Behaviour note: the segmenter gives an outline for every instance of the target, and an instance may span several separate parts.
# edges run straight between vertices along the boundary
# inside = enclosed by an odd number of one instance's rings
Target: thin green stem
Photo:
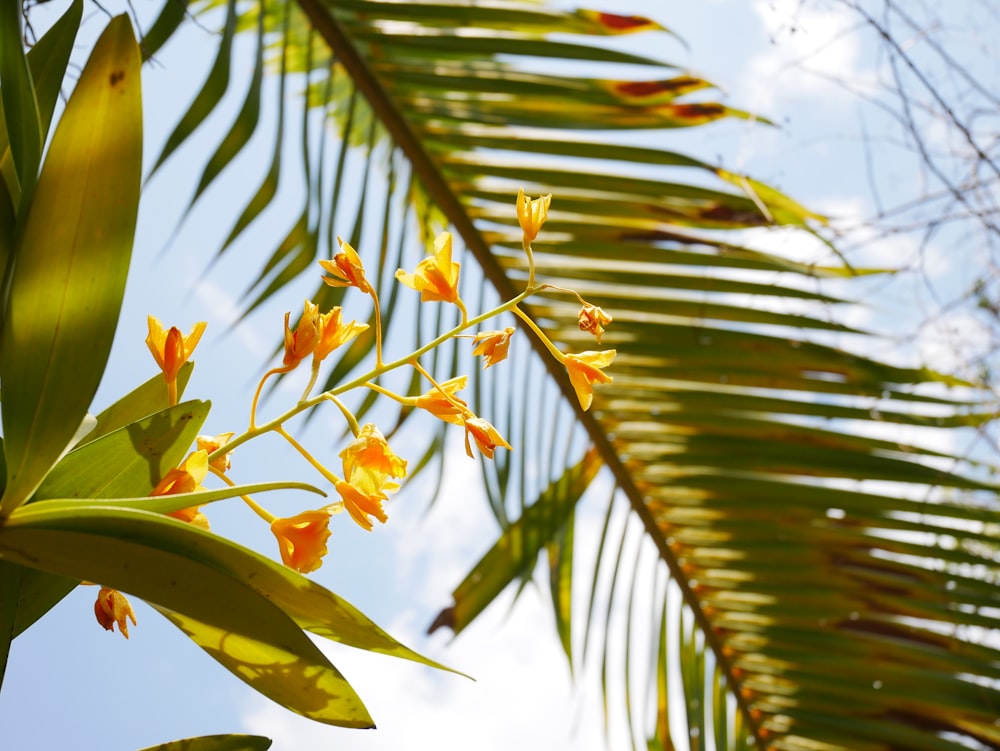
[[[415,360],[462,332],[496,316],[509,311],[518,312],[516,306],[525,299],[538,292],[540,288],[529,286],[519,294],[491,310],[469,319],[463,323],[437,337],[408,355],[388,363],[383,363],[367,373],[328,391],[299,402],[284,413],[265,423],[258,425],[252,421],[249,429],[243,433],[234,437],[224,446],[209,454],[209,462],[268,431],[279,431],[284,423],[306,410],[328,400],[328,396],[337,396],[358,387],[374,387],[368,383],[383,374],[410,364]],[[263,382],[263,378],[252,407],[252,418],[255,414],[256,405]],[[283,368],[277,368],[265,374],[265,379],[279,372],[283,372]],[[552,348],[553,354],[562,360],[562,354]],[[532,323],[528,323],[538,334],[542,332]],[[547,337],[542,340],[548,342]]]
[[[326,479],[332,484],[335,484],[341,480],[332,473],[321,463],[312,456],[308,450],[304,447],[293,437],[279,425],[272,429],[283,437]]]
[[[310,379],[300,398],[300,402],[305,401],[308,397],[317,380],[320,367],[321,361],[313,358]]]
[[[466,404],[447,392],[433,377],[430,373],[420,365],[419,361],[414,359],[411,364],[420,374],[424,376],[443,397],[460,411],[464,414],[472,414]]]
[[[555,358],[555,359],[561,363],[565,362],[565,355],[555,347],[545,333],[534,323],[529,316],[522,311],[516,305],[510,310],[530,328],[534,331],[538,338]]]
[[[331,394],[325,394],[326,398],[338,407],[348,424],[354,436],[357,437],[360,432],[360,427],[356,417],[350,409],[339,399]]]
[[[535,264],[531,244],[525,235],[522,235],[522,247],[525,253],[528,263],[529,268],[528,283],[528,288],[532,288],[534,286],[535,274]]]
[[[376,350],[376,371],[383,366],[382,351],[382,325],[380,311],[380,306],[377,294],[374,288],[369,284],[370,294],[373,300],[375,324]]]
[[[250,423],[248,432],[253,431],[256,426],[256,410],[263,387],[266,381],[273,375],[289,372],[292,368],[287,366],[282,366],[266,372],[259,383],[254,395],[251,406]]]
[[[240,497],[248,506],[252,510],[267,523],[271,524],[277,517],[266,510],[247,495],[241,495]],[[209,465],[209,470],[216,476],[232,488],[236,484],[223,472]]]

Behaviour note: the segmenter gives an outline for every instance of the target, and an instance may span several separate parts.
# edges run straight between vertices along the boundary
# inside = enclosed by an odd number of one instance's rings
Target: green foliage
[[[6,3],[0,17],[0,78],[4,104],[0,147],[0,230],[8,276],[2,309],[3,448],[0,477],[0,679],[13,641],[82,581],[97,582],[147,600],[215,659],[255,689],[292,710],[327,724],[370,728],[373,722],[355,691],[307,635],[307,631],[355,647],[442,667],[400,644],[350,604],[292,570],[210,532],[167,515],[234,496],[285,489],[323,493],[309,484],[283,481],[156,495],[156,486],[182,463],[211,409],[208,401],[172,403],[162,376],[147,381],[93,418],[86,414],[105,369],[120,310],[132,248],[140,190],[142,131],[139,48],[126,15],[112,19],[94,47],[56,126],[43,162],[40,151],[65,75],[83,5],[78,0],[27,55],[22,51],[18,5]],[[270,740],[246,736],[217,736],[166,743],[162,749],[264,749]],[[176,374],[181,393],[193,367],[188,361]],[[168,14],[159,29],[166,33],[173,22]]]
[[[503,529],[496,544],[459,587],[439,623],[461,630],[513,580],[525,582],[546,550],[558,633],[571,660],[600,659],[602,683],[624,682],[624,708],[650,749],[704,748],[711,734],[718,749],[953,749],[999,745],[1000,653],[977,636],[997,629],[996,488],[982,469],[940,448],[956,431],[984,426],[996,412],[970,384],[925,368],[896,366],[837,343],[870,336],[844,323],[848,303],[819,285],[872,273],[831,260],[812,266],[730,240],[734,230],[793,231],[825,240],[824,218],[765,184],[691,156],[634,142],[637,128],[658,133],[751,116],[705,96],[712,85],[654,57],[632,53],[619,35],[637,31],[673,41],[662,26],[642,18],[502,0],[485,3],[290,0],[228,8],[216,60],[157,164],[176,154],[227,93],[234,35],[242,28],[257,34],[254,80],[232,127],[203,169],[199,196],[243,154],[257,122],[266,34],[281,57],[272,166],[238,218],[224,250],[277,198],[291,81],[333,125],[325,138],[310,138],[308,107],[303,107],[300,173],[309,192],[255,282],[251,308],[277,294],[316,258],[337,253],[337,227],[363,252],[383,291],[399,259],[423,246],[445,217],[503,300],[522,288],[529,272],[511,209],[517,189],[554,194],[552,212],[535,248],[535,271],[557,287],[577,289],[615,316],[602,345],[616,350],[612,383],[597,389],[592,412],[581,411],[565,372],[551,360],[522,364],[527,390],[483,378],[475,387],[505,435],[522,435],[521,457],[483,470],[491,505]],[[4,114],[0,156],[0,252],[15,257],[0,349],[7,489],[0,507],[0,629],[5,647],[83,577],[141,595],[239,678],[287,707],[322,722],[360,728],[371,723],[360,699],[306,636],[307,631],[359,648],[433,664],[399,644],[340,598],[284,566],[162,513],[247,491],[247,487],[149,500],[148,492],[185,453],[209,404],[166,405],[152,381],[101,414],[96,432],[64,457],[101,376],[118,312],[138,200],[138,51],[125,20],[113,20],[108,44],[85,71],[41,165],[46,125],[80,12],[76,3],[45,47],[24,59],[14,4],[0,12],[0,75]],[[576,504],[596,470],[599,454],[631,510],[619,527],[611,501],[592,572],[574,564]],[[553,288],[528,310],[563,351],[590,350],[594,340],[578,327],[579,302]],[[168,0],[147,49],[157,51],[178,26],[186,3]],[[333,372],[343,382],[376,345],[370,336],[345,347]],[[573,594],[590,591],[582,650],[569,624]],[[416,346],[423,318],[402,300],[385,314],[407,325]],[[348,144],[369,151],[366,169],[356,183],[345,168]],[[537,408],[541,384],[568,397],[558,410]],[[326,141],[341,144],[331,178],[324,173]],[[627,656],[620,677],[608,656],[616,639]],[[925,428],[936,440],[899,439],[903,427]],[[89,313],[69,328],[62,299]],[[572,438],[584,434],[596,448],[583,459]],[[113,102],[98,94],[124,84],[127,96]],[[339,294],[324,287],[313,299],[328,307]],[[435,432],[421,466],[445,445]],[[124,123],[111,144],[100,122]],[[94,275],[78,270],[97,262],[113,272]],[[372,180],[383,156],[391,180]],[[626,624],[612,629],[612,613],[621,610]],[[638,677],[638,653],[653,656]],[[564,457],[552,437],[566,435]]]

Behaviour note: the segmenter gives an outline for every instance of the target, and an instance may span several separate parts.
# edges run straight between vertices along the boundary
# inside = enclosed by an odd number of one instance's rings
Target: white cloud
[[[511,596],[507,595],[444,650],[441,639],[435,639],[434,656],[474,676],[476,682],[421,666],[352,650],[339,650],[331,656],[362,696],[380,728],[372,732],[344,730],[312,723],[260,698],[254,698],[245,713],[246,731],[274,738],[273,751],[342,747],[359,750],[412,749],[499,751],[514,748],[571,748],[597,751],[605,748],[593,687],[588,685],[589,706],[575,703],[565,658],[559,653],[547,608],[536,591],[527,591],[512,610],[508,609]],[[417,633],[406,633],[397,625],[392,631],[405,642],[417,643]]]

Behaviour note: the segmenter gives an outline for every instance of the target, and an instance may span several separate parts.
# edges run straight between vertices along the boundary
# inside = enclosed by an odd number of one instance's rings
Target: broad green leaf
[[[157,514],[123,509],[68,508],[34,512],[29,505],[10,518],[0,530],[0,554],[4,559],[103,584],[144,599],[170,614],[171,620],[248,685],[290,709],[317,721],[347,727],[372,727],[371,718],[350,685],[289,616],[265,594],[248,585],[245,568],[262,559],[257,554],[190,525]],[[212,553],[225,546],[238,570],[214,565]]]
[[[14,631],[17,613],[17,604],[20,599],[23,573],[27,570],[19,565],[0,559],[0,685],[2,685],[8,660],[10,645],[15,635]]]
[[[16,216],[14,199],[9,191],[7,174],[3,170],[3,157],[0,155],[0,268],[6,272],[14,243]],[[2,329],[4,315],[4,311],[0,310],[0,329]],[[2,134],[2,107],[0,107],[0,137]]]
[[[0,3],[0,91],[6,123],[6,132],[17,183],[16,187],[8,181],[8,188],[18,204],[21,195],[30,196],[38,174],[44,139],[38,101],[22,42],[22,12],[19,2]]]
[[[226,574],[275,604],[301,627],[316,634],[353,647],[415,661],[445,670],[449,669],[409,649],[391,637],[351,604],[307,578],[284,566],[223,538],[185,524],[144,511],[115,507],[115,501],[108,501],[106,507],[74,503],[41,502],[23,507],[15,517],[21,525],[35,519],[44,525],[47,520],[71,530],[133,540],[192,560]],[[205,493],[160,497],[153,499],[129,499],[125,501],[135,506],[145,503],[158,511],[169,509],[169,503],[186,503],[231,492],[227,489]],[[199,617],[198,613],[150,599],[176,611]],[[141,592],[120,587],[141,596]],[[0,548],[4,532],[0,529]]]
[[[78,448],[116,430],[169,407],[168,394],[163,375],[156,375],[120,399],[97,415],[97,424],[93,430],[84,437],[78,445]],[[177,391],[178,399],[182,396],[193,370],[193,363],[189,361],[182,366],[177,377]]]
[[[52,470],[41,484],[35,495],[38,500],[58,498],[123,498],[146,495],[170,469],[179,465],[190,449],[210,409],[210,402],[186,402],[163,410],[111,432],[68,453]]]
[[[31,626],[74,589],[80,583],[78,579],[54,574],[14,563],[0,561],[5,567],[21,569],[19,589],[13,602],[4,599],[4,610],[9,612],[14,616],[13,629],[13,637],[17,637]]]
[[[157,610],[214,659],[254,689],[282,706],[319,722],[350,728],[373,728],[374,724],[360,700],[344,677],[303,634],[304,642],[292,650],[271,640],[267,641],[205,623],[196,618],[156,606]],[[313,650],[304,648],[307,643]]]
[[[77,448],[66,456],[45,479],[36,494],[37,498],[71,497],[75,499],[87,499],[147,493],[167,469],[179,463],[193,440],[208,411],[208,403],[188,403],[165,410],[158,417],[134,424],[107,437]],[[16,613],[14,636],[26,629],[73,589],[79,581],[26,567],[22,575],[21,591],[17,602],[11,606],[11,612]],[[167,402],[160,378],[158,402]],[[184,373],[190,374],[189,362]],[[195,504],[187,502],[180,509]]]
[[[429,630],[447,626],[458,635],[510,583],[517,578],[527,565],[532,564],[541,550],[565,524],[577,502],[602,464],[595,450],[591,450],[559,480],[549,485],[536,502],[526,508],[521,518],[512,524],[473,568],[453,593],[454,603],[439,614]]]
[[[265,751],[271,746],[272,741],[266,737],[236,734],[227,734],[187,738],[169,742],[146,748],[141,751]]]
[[[29,497],[66,448],[80,426],[103,374],[120,310],[136,222],[141,164],[141,126],[140,59],[128,17],[114,18],[96,44],[56,130],[19,238],[6,318],[4,322],[0,374],[4,390],[3,423],[7,456],[7,487],[0,505],[0,517],[9,514]]]

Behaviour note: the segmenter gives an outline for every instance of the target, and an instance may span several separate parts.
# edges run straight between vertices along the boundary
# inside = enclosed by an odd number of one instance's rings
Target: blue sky
[[[387,658],[330,647],[331,657],[355,685],[381,728],[375,732],[348,731],[309,723],[256,695],[204,655],[159,615],[137,602],[139,622],[128,641],[99,629],[92,615],[94,588],[80,588],[14,644],[0,703],[0,723],[9,749],[134,750],[178,737],[217,732],[257,732],[276,738],[273,748],[420,749],[604,748],[599,692],[592,668],[583,672],[575,690],[556,639],[544,589],[528,589],[512,609],[510,593],[456,641],[440,631],[428,639],[423,632],[467,571],[491,543],[496,529],[477,484],[480,469],[464,457],[456,434],[443,497],[428,509],[428,483],[420,478],[390,502],[390,523],[369,534],[337,518],[328,559],[314,578],[353,602],[402,641],[477,678],[476,682]],[[731,106],[760,112],[779,123],[780,129],[736,122],[669,136],[667,145],[768,181],[818,210],[856,219],[873,214],[874,202],[859,127],[886,134],[892,126],[832,78],[872,83],[884,64],[869,36],[849,33],[857,21],[840,3],[781,0],[707,0],[698,4],[645,1],[627,5],[673,29],[688,42],[689,50],[661,37],[646,40],[651,50],[724,86]],[[197,320],[209,321],[187,397],[212,399],[214,407],[204,432],[238,429],[245,424],[252,389],[280,331],[284,310],[298,311],[317,279],[301,282],[239,325],[240,295],[276,234],[285,230],[290,218],[279,209],[207,272],[205,268],[266,162],[269,146],[259,141],[259,161],[243,159],[176,230],[201,166],[227,125],[225,113],[210,124],[151,181],[143,203],[132,271],[114,352],[94,411],[156,372],[144,344],[147,312],[186,330]],[[213,53],[203,31],[190,29],[145,72],[146,159],[149,164],[194,90]],[[262,441],[235,454],[233,476],[243,483],[267,479],[312,479],[296,456],[276,441]],[[983,334],[975,318],[962,309],[948,314],[959,335],[903,337],[891,357],[932,360],[938,368],[960,363],[949,342]],[[898,330],[915,330],[921,314],[918,285],[903,283],[883,289],[854,323],[868,325],[893,320]],[[920,171],[906,150],[881,146],[878,163],[880,198],[890,203],[919,190]],[[276,556],[269,530],[242,508],[216,506],[209,512],[215,529]],[[945,235],[920,256],[942,287],[956,292],[979,267],[954,261]],[[866,263],[908,265],[919,250],[910,236],[884,238],[858,256]],[[607,489],[600,485],[581,512],[578,552],[594,549]],[[304,436],[319,447],[343,429],[333,412],[319,415]],[[798,235],[766,239],[803,258],[822,251]],[[266,502],[280,513],[296,513],[306,501],[289,494]],[[290,380],[263,409],[296,397],[302,384]],[[91,38],[105,23],[99,13],[88,13],[84,33]],[[976,3],[955,11],[955,25],[968,24]],[[243,61],[236,74],[247,76],[249,47],[242,45]],[[136,3],[147,22],[156,3]],[[622,729],[616,720],[611,733],[620,742]]]

